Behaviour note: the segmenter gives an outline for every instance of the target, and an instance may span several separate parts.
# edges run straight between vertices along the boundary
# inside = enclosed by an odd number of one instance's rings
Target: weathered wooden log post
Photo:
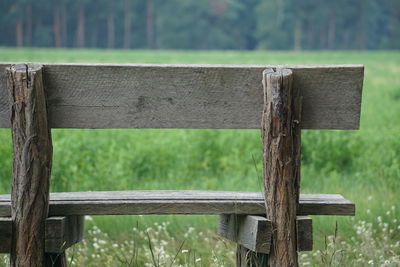
[[[11,266],[26,267],[45,266],[45,220],[48,214],[49,184],[52,160],[52,150],[51,135],[47,117],[46,102],[43,84],[41,65],[18,64],[7,69],[8,79],[8,85],[11,101],[11,124],[13,144],[13,177],[11,198],[12,206],[11,214],[12,218]]]
[[[277,69],[276,71],[268,69],[263,72],[264,99],[264,107],[262,117],[263,165],[263,171],[265,191],[265,197],[267,218],[272,221],[272,235],[270,253],[268,259],[268,265],[276,267],[294,266],[298,266],[297,249],[296,215],[299,197],[300,165],[300,129],[301,99],[298,95],[299,92],[292,87],[293,76],[291,69]]]

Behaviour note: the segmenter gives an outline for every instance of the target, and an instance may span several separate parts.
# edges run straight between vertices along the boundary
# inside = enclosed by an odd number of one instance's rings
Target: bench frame
[[[11,127],[13,140],[13,183],[10,202],[0,196],[0,212],[11,209],[11,219],[3,219],[4,233],[11,231],[10,249],[12,266],[43,266],[50,262],[59,266],[65,266],[65,254],[63,249],[57,249],[61,252],[55,264],[50,243],[66,238],[68,246],[80,241],[82,237],[82,217],[72,216],[90,214],[87,210],[83,212],[70,212],[69,217],[47,218],[49,214],[68,215],[54,212],[55,206],[49,194],[49,184],[52,160],[51,127],[88,128],[257,128],[261,120],[265,194],[263,198],[265,202],[262,212],[266,217],[251,216],[252,212],[237,212],[231,209],[221,213],[220,223],[226,221],[229,227],[220,227],[220,234],[238,243],[237,266],[248,266],[263,264],[269,266],[298,266],[297,251],[312,249],[312,227],[310,218],[297,218],[298,213],[313,214],[302,212],[299,189],[300,181],[300,128],[341,129],[356,129],[359,125],[363,67],[359,65],[319,66],[249,66],[123,65],[23,64],[0,63],[8,71],[5,76],[0,76],[0,95],[4,95],[4,88],[8,87],[9,101],[0,100],[0,127]],[[49,241],[50,226],[52,221],[58,221],[58,230],[74,237],[57,236],[56,241]],[[340,203],[335,214],[354,214],[354,203]],[[186,205],[190,202],[204,204],[204,200],[179,198],[171,199],[168,205]],[[115,94],[110,93],[116,88],[120,90],[121,98],[114,103]],[[68,91],[72,80],[78,93]],[[138,214],[128,208],[121,214]],[[181,114],[177,121],[167,116]],[[180,213],[159,210],[155,213]],[[263,89],[263,98],[255,88]],[[351,208],[343,213],[343,204]],[[133,90],[137,94],[132,98],[128,95]],[[121,117],[115,120],[115,115],[122,113]],[[250,235],[252,228],[257,234]],[[210,86],[205,81],[213,81]],[[11,116],[11,126],[7,121]],[[215,202],[216,207],[223,202]],[[262,84],[259,80],[262,71]],[[176,99],[167,95],[174,94]],[[145,200],[151,205],[152,200]]]

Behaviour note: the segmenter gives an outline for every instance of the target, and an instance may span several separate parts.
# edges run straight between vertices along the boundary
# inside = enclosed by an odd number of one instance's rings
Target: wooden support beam
[[[263,253],[268,254],[270,250],[271,230],[271,222],[264,217],[259,216],[245,215],[224,214],[219,216],[218,234],[232,241],[237,243],[245,248],[255,252]]]
[[[63,252],[67,248],[81,241],[83,237],[84,229],[84,216],[66,216],[62,217],[49,217],[46,221],[46,252],[53,253],[57,254]]]
[[[49,184],[52,159],[52,146],[50,129],[48,125],[45,93],[43,85],[41,65],[18,64],[7,68],[8,80],[8,89],[10,97],[11,111],[11,124],[13,143],[13,178],[11,198],[12,209],[11,214],[13,223],[11,249],[11,266],[19,267],[38,266],[44,266],[45,260],[45,222],[48,212]]]
[[[260,216],[246,215],[223,214],[219,216],[218,234],[227,239],[240,245],[249,250],[256,253],[267,254],[270,252],[271,238],[271,222],[264,217]],[[311,251],[313,247],[312,228],[312,221],[311,217],[305,216],[297,216],[296,222],[297,228],[297,251]]]
[[[68,217],[51,217],[46,220],[46,258],[45,267],[67,267],[67,259],[66,255],[65,250],[75,244],[81,241],[83,237],[84,216],[70,216]]]
[[[266,211],[267,217],[272,223],[272,243],[268,260],[269,266],[298,266],[297,248],[296,217],[299,200],[300,168],[300,112],[301,103],[298,95],[298,91],[293,89],[292,85],[293,77],[291,69],[279,69],[275,70],[270,69],[263,71],[264,101],[264,107],[262,117],[263,169],[265,192]]]
[[[313,249],[313,235],[312,218],[308,216],[297,216],[296,224],[297,238],[297,251],[312,251]]]
[[[66,249],[81,241],[83,237],[84,227],[84,216],[62,216],[60,217],[50,217],[46,219],[45,226],[45,251],[47,254],[58,255],[62,254]],[[11,249],[11,243],[12,219],[9,217],[0,217],[0,253],[10,253]]]
[[[11,249],[12,228],[12,221],[10,217],[0,217],[0,253],[10,253]]]

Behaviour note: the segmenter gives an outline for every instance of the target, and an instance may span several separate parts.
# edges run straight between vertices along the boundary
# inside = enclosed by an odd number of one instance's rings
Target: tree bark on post
[[[52,160],[52,146],[50,129],[47,118],[46,102],[42,78],[42,65],[17,64],[7,69],[11,108],[11,124],[13,144],[13,175],[11,201],[11,212],[13,224],[12,230],[11,255],[11,267],[45,266],[45,220],[48,214],[49,184]]]
[[[264,107],[262,117],[263,165],[263,171],[265,191],[266,212],[267,218],[271,220],[272,224],[272,240],[270,253],[268,259],[268,265],[276,267],[285,266],[298,266],[297,249],[296,217],[299,195],[300,167],[300,127],[301,99],[298,95],[298,91],[291,87],[293,78],[292,71],[288,69],[279,69],[275,71],[270,69],[264,71],[263,75],[264,97]]]

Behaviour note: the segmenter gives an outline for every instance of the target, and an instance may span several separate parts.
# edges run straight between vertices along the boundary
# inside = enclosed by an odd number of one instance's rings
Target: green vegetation
[[[400,49],[400,2],[396,0],[342,0],[330,1],[308,0],[304,1],[288,0],[207,0],[203,1],[189,0],[145,0],[141,1],[127,0],[87,0],[83,1],[63,0],[1,0],[0,5],[0,21],[2,28],[1,46],[50,47],[149,49],[233,49],[237,50],[272,49]]]
[[[144,63],[209,63],[244,64],[334,64],[357,63],[365,64],[365,75],[362,106],[361,127],[360,131],[307,130],[302,132],[302,178],[301,191],[305,193],[340,193],[357,204],[356,218],[324,216],[314,216],[314,237],[316,250],[333,251],[332,241],[325,250],[324,237],[334,233],[337,220],[339,231],[337,250],[343,249],[343,260],[347,260],[346,265],[362,266],[372,259],[376,266],[395,266],[399,264],[400,244],[400,235],[398,199],[400,183],[400,52],[247,52],[213,51],[207,52],[78,50],[12,49],[0,48],[0,61],[83,62]],[[146,189],[199,189],[222,190],[261,190],[261,156],[259,131],[254,130],[63,130],[53,130],[54,156],[52,179],[52,191],[63,191]],[[188,250],[204,259],[216,259],[211,250],[217,254],[223,251],[232,251],[232,246],[216,249],[214,245],[220,241],[206,229],[215,230],[217,217],[213,216],[112,216],[106,217],[94,217],[91,223],[109,234],[108,240],[122,243],[127,239],[135,240],[131,229],[139,222],[143,233],[156,222],[169,222],[167,240],[175,239],[168,253],[173,258],[185,239],[183,250]],[[10,132],[6,129],[0,129],[0,193],[8,193],[10,189],[10,178],[12,157]],[[303,262],[322,265],[321,254],[304,253]],[[195,227],[195,234],[188,239],[182,234],[188,231],[189,227]],[[204,237],[195,238],[200,231],[214,241],[206,242]],[[145,235],[140,244],[149,247]],[[223,261],[229,266],[232,255]],[[86,250],[92,253],[96,248],[91,247]],[[183,265],[185,255],[179,255]],[[342,266],[338,258],[333,261]],[[373,243],[379,250],[374,251]]]

